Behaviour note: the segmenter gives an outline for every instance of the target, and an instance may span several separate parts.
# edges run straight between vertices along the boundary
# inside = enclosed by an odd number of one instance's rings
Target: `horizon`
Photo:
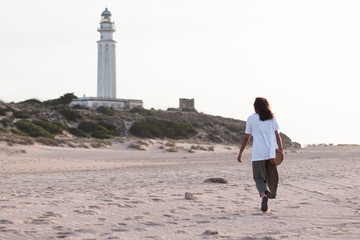
[[[33,98],[43,101],[60,97],[66,93],[73,93],[77,96],[96,96],[97,66],[97,43],[100,35],[97,31],[102,11],[107,7],[112,14],[116,30],[113,37],[117,44],[116,54],[117,88],[117,98],[142,99],[146,109],[154,108],[160,110],[178,106],[178,98],[195,98],[195,109],[206,114],[232,118],[245,121],[253,112],[253,100],[260,96],[268,99],[279,123],[281,132],[302,145],[315,144],[360,144],[360,130],[357,126],[357,119],[360,115],[360,110],[353,105],[357,102],[357,82],[360,78],[360,73],[357,69],[360,63],[360,30],[357,25],[360,20],[357,10],[360,6],[360,1],[274,1],[270,3],[263,1],[208,0],[182,1],[155,0],[150,2],[144,0],[126,1],[68,1],[50,3],[44,0],[26,1],[6,1],[0,11],[2,20],[0,67],[0,100],[7,102],[18,102]]]

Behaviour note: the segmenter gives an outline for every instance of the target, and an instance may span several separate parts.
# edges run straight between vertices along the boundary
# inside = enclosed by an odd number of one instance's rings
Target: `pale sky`
[[[360,143],[360,108],[355,105],[359,102],[360,58],[360,1],[354,0],[261,0],[104,0],[0,0],[0,99],[6,102],[17,102],[32,98],[43,100],[53,99],[70,92],[80,97],[84,95],[94,97],[97,93],[97,45],[100,35],[97,31],[102,11],[107,7],[112,14],[116,29],[114,39],[117,43],[117,98],[142,99],[145,107],[165,110],[169,107],[178,107],[179,98],[195,98],[195,108],[200,112],[243,120],[253,113],[253,103],[256,96],[268,98],[282,131],[293,140],[302,144],[323,143]]]

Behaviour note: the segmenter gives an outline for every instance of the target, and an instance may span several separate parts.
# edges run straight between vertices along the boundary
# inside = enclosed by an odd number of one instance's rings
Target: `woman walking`
[[[242,154],[251,136],[253,136],[252,155],[252,161],[253,177],[262,200],[261,205],[261,210],[265,213],[268,209],[268,198],[275,198],[278,184],[278,174],[276,166],[270,163],[269,159],[275,158],[275,150],[276,148],[283,152],[282,140],[278,131],[279,127],[277,122],[271,111],[268,101],[264,98],[256,98],[254,104],[255,113],[248,117],[246,124],[245,136],[244,137],[237,160],[241,163],[242,161]]]

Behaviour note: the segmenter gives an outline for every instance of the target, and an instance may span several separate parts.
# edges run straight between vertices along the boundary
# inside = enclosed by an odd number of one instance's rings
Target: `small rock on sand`
[[[203,182],[221,183],[227,183],[229,182],[225,179],[221,178],[210,178],[208,179],[207,179]]]
[[[218,235],[219,234],[218,231],[207,230],[202,234],[209,235]]]
[[[186,192],[185,195],[185,199],[190,200],[194,200],[195,199],[193,195],[194,194],[192,194],[188,192]]]

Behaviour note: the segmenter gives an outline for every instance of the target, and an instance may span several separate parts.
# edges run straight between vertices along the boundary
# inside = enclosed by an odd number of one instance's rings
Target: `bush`
[[[103,126],[102,126],[95,122],[84,121],[79,124],[78,129],[85,132],[86,133],[90,134],[92,137],[102,139],[108,139],[112,137],[112,135],[110,131],[106,128]]]
[[[54,135],[61,134],[63,132],[63,128],[61,124],[56,122],[54,123],[49,121],[45,119],[41,119],[43,120],[34,120],[33,123],[41,127],[47,131]]]
[[[77,98],[73,93],[67,93],[60,97],[61,98],[45,101],[44,104],[52,106],[64,105],[65,106],[70,104],[73,100]]]
[[[120,136],[121,133],[117,126],[114,125],[109,123],[103,122],[99,122],[98,124],[104,127],[109,131],[111,135],[116,136]]]
[[[27,119],[31,117],[32,116],[28,113],[30,112],[24,111],[17,111],[13,113],[13,116],[16,118],[23,119]]]
[[[79,113],[76,111],[69,109],[63,109],[59,110],[59,114],[60,112],[66,119],[70,121],[74,121],[83,119],[83,116]]]
[[[1,123],[3,127],[9,127],[11,124],[12,123],[8,120],[10,119],[4,118],[0,120],[0,124]]]
[[[213,142],[220,143],[222,143],[222,141],[219,137],[212,133],[209,133],[208,135],[208,139]]]
[[[0,115],[2,116],[6,116],[6,113],[9,112],[14,112],[14,110],[12,108],[8,107],[4,108],[0,108]]]
[[[0,134],[0,139],[1,141],[5,141],[11,146],[15,144],[29,145],[33,145],[34,143],[33,139],[29,137],[18,136],[2,134],[1,136]]]
[[[15,126],[21,131],[27,135],[33,137],[37,138],[38,137],[53,138],[53,135],[48,132],[41,127],[36,125],[33,123],[26,120],[20,120],[15,123]]]
[[[149,110],[139,107],[135,107],[131,109],[130,112],[131,113],[137,113],[144,116],[155,116],[155,113],[153,111]]]
[[[99,131],[94,131],[91,135],[92,137],[100,139],[109,139],[113,137],[113,136],[109,134],[110,133],[104,131],[98,130]]]
[[[40,101],[36,99],[29,99],[27,100],[26,100],[20,103],[22,103],[32,105],[40,105],[40,106],[44,104]]]
[[[54,139],[47,138],[41,137],[40,137],[36,139],[36,142],[49,146],[57,146],[59,145],[57,141]]]
[[[115,110],[112,108],[101,106],[97,108],[96,111],[105,115],[110,116],[114,116],[115,114]]]
[[[5,133],[9,132],[8,131],[7,129],[0,127],[0,132]]]
[[[102,121],[106,119],[102,116],[98,115],[93,115],[90,117],[91,120]]]
[[[88,110],[89,108],[85,106],[79,105],[81,104],[78,104],[74,105],[70,108],[75,109],[83,109]]]
[[[87,134],[83,131],[77,128],[68,128],[67,130],[72,134],[75,136],[80,137],[89,138],[89,135]]]
[[[95,131],[106,131],[108,130],[104,127],[95,122],[85,121],[84,121],[79,124],[78,129],[79,129],[87,133],[91,133]]]
[[[164,137],[175,139],[187,138],[191,135],[197,134],[197,130],[190,124],[185,122],[177,122],[169,120],[155,118],[153,117],[148,117],[142,121],[136,122],[132,125],[130,129],[131,133],[135,135],[140,137],[153,138],[166,138]]]

